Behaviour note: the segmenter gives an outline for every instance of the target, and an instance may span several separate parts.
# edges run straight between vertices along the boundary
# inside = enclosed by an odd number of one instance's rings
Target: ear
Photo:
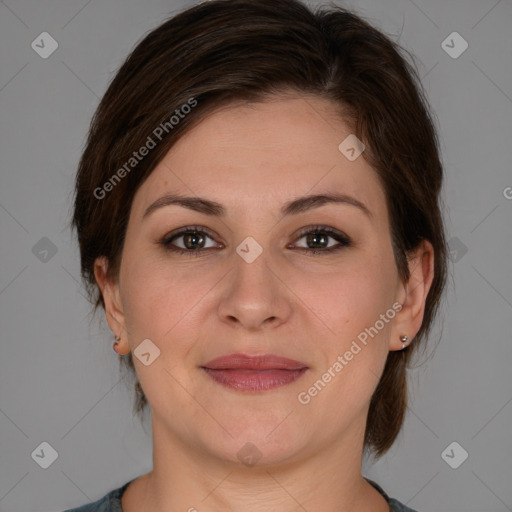
[[[108,261],[106,257],[103,256],[96,259],[94,265],[94,274],[98,285],[101,291],[105,305],[105,312],[108,324],[114,335],[120,337],[119,346],[120,350],[129,350],[129,346],[126,335],[125,320],[120,294],[118,282],[113,282],[107,277]]]
[[[400,283],[398,287],[397,300],[402,304],[402,308],[395,317],[389,347],[390,350],[402,350],[401,336],[407,336],[410,343],[421,327],[424,315],[425,305],[426,299],[432,283],[434,275],[434,250],[430,242],[426,240],[422,240],[420,244],[408,258],[408,263],[410,275],[409,280],[405,283]]]

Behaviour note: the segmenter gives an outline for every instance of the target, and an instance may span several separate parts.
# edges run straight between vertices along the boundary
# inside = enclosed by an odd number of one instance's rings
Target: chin
[[[234,427],[225,426],[233,437],[231,437],[225,432],[213,439],[204,440],[207,449],[215,456],[235,465],[249,468],[265,466],[273,466],[286,463],[297,456],[307,443],[302,434],[298,431],[294,433],[290,427],[284,428],[286,421],[280,424],[273,421],[253,423],[245,428],[239,424]]]

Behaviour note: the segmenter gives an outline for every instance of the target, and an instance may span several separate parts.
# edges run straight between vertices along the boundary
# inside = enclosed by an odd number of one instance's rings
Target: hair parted
[[[436,132],[418,73],[405,57],[408,52],[358,15],[338,6],[310,8],[298,0],[213,0],[198,4],[169,19],[145,36],[136,46],[115,75],[94,114],[76,176],[74,206],[71,226],[76,229],[80,249],[81,273],[95,311],[105,304],[94,275],[94,261],[101,256],[108,258],[108,279],[117,280],[130,209],[135,193],[176,141],[216,108],[236,102],[263,101],[269,96],[290,91],[329,99],[352,131],[366,146],[363,156],[377,173],[386,195],[394,255],[400,279],[408,280],[408,254],[425,238],[434,247],[434,278],[426,300],[423,323],[412,344],[405,351],[389,351],[383,374],[371,399],[363,445],[379,459],[392,445],[402,427],[407,406],[406,368],[411,358],[427,340],[439,308],[447,276],[447,252],[440,197],[443,175]],[[159,140],[147,154],[128,169],[126,164],[149,138]],[[138,414],[148,403],[138,380],[134,410]],[[122,359],[134,375],[135,371],[131,354]],[[172,115],[179,117],[179,123],[169,121]],[[112,176],[123,176],[113,183]]]

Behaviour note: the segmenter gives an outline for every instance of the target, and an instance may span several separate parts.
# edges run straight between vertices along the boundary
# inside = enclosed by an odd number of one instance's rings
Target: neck
[[[235,458],[222,460],[211,454],[197,443],[185,443],[167,430],[157,417],[153,417],[153,470],[139,479],[127,489],[122,501],[124,512],[138,511],[167,512],[181,511],[196,512],[225,510],[229,511],[260,512],[269,511],[290,512],[300,510],[321,510],[325,512],[389,512],[389,507],[385,500],[361,475],[363,429],[359,427],[339,441],[324,448],[317,446],[307,452],[273,463],[245,465]]]

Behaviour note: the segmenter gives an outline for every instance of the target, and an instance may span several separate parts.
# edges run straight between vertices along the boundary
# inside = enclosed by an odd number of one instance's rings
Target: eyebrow
[[[348,195],[339,193],[327,193],[321,194],[303,196],[292,200],[288,202],[280,209],[281,217],[299,214],[322,206],[329,203],[346,204],[356,207],[372,220],[373,216],[367,206],[358,200]],[[177,205],[206,215],[222,217],[226,216],[226,210],[220,203],[200,197],[189,197],[176,194],[168,194],[154,201],[145,211],[142,218],[143,220],[148,217],[151,213],[160,208],[171,205]]]

